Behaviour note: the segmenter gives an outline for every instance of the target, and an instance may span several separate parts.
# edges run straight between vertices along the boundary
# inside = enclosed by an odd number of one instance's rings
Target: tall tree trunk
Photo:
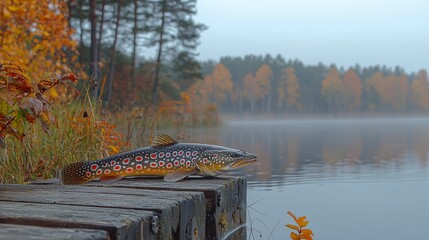
[[[133,42],[132,61],[131,79],[132,79],[131,85],[128,85],[133,89],[128,89],[130,90],[134,89],[136,86],[136,68],[137,68],[136,64],[136,60],[137,56],[136,55],[137,47],[137,43],[138,23],[138,0],[134,0],[134,19]]]
[[[99,85],[98,80],[98,69],[97,48],[97,26],[96,5],[96,0],[90,0],[90,14],[91,36],[90,57],[90,73],[92,77],[93,81],[93,83],[91,87],[91,95],[93,98],[97,98],[98,96]]]
[[[84,33],[83,24],[83,15],[82,11],[83,1],[85,0],[80,0],[79,3],[78,7],[79,23],[80,34],[79,43],[79,52],[84,52],[82,51],[83,47],[83,37]],[[83,56],[79,55],[79,63],[83,63],[82,57]]]
[[[272,97],[270,92],[267,98],[266,111],[266,112],[270,112],[271,110],[271,103]]]
[[[111,98],[112,91],[112,87],[114,71],[115,60],[116,52],[116,47],[120,22],[121,16],[121,11],[122,1],[120,0],[117,3],[117,10],[116,23],[114,33],[114,40],[111,49],[111,58],[109,68],[109,73],[107,81],[107,92],[105,100],[106,100],[106,104],[108,104]]]
[[[165,14],[167,6],[167,1],[163,0],[161,9],[162,13],[161,18],[161,23],[159,35],[158,51],[157,56],[155,73],[154,80],[154,84],[152,94],[153,94],[152,99],[152,105],[155,106],[157,105],[157,101],[158,87],[159,77],[162,60],[161,61],[162,56],[164,39],[165,23]]]
[[[69,29],[73,28],[71,26],[71,15],[72,7],[73,3],[72,5],[73,0],[67,0],[68,15],[67,16],[68,27]]]
[[[97,50],[97,59],[100,60],[101,58],[101,40],[103,35],[104,20],[105,10],[106,0],[104,0],[102,1],[101,12],[101,17],[100,21],[98,37]]]

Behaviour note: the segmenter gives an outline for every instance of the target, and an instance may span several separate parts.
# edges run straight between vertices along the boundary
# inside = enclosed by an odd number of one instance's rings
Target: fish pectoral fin
[[[168,173],[168,174],[164,176],[164,181],[170,182],[174,182],[179,181],[197,172],[196,170],[191,170],[193,171],[181,171]]]
[[[102,176],[101,178],[100,176],[100,181],[101,183],[110,184],[123,178],[123,176]]]
[[[161,148],[177,144],[177,140],[176,142],[173,138],[166,134],[159,134],[155,136],[155,137],[152,141],[151,146],[155,148]]]

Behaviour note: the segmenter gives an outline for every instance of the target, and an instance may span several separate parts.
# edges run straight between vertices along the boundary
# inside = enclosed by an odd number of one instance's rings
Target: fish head
[[[207,150],[202,153],[198,158],[196,162],[196,167],[200,170],[202,174],[210,176],[216,176],[222,172],[231,171],[243,168],[249,166],[257,161],[257,155],[241,150],[225,148],[226,149],[211,150]]]

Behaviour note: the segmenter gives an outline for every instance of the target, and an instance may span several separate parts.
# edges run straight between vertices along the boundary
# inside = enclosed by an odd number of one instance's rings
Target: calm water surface
[[[259,158],[258,163],[235,174],[245,175],[248,179],[248,235],[249,239],[289,239],[290,231],[285,229],[284,225],[293,222],[285,211],[291,211],[298,215],[306,215],[310,222],[309,226],[316,234],[315,239],[325,240],[346,239],[350,240],[387,239],[426,239],[429,235],[429,178],[428,161],[429,139],[429,119],[414,119],[333,120],[258,120],[228,121],[219,129],[195,129],[189,132],[189,140],[224,145],[241,149],[257,154]]]

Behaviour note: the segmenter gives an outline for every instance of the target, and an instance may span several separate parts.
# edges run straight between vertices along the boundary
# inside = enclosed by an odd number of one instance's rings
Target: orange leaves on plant
[[[50,111],[50,104],[43,94],[45,91],[59,84],[67,85],[70,82],[76,82],[77,78],[72,74],[68,74],[58,78],[54,78],[40,81],[37,85],[37,90],[32,86],[31,81],[23,68],[13,63],[7,62],[0,62],[0,133],[3,137],[7,134],[22,140],[25,135],[23,131],[26,122],[35,123],[37,119],[40,119],[42,128],[47,133],[50,125],[57,125],[56,121]]]
[[[291,232],[290,235],[291,239],[294,240],[300,240],[301,239],[299,235],[294,232]]]
[[[306,216],[302,216],[297,218],[294,214],[288,211],[287,214],[291,216],[293,218],[297,225],[291,224],[286,224],[285,226],[296,231],[296,234],[295,232],[291,232],[290,236],[292,240],[313,240],[312,236],[314,236],[313,232],[309,229],[305,229],[309,222],[310,221],[306,220]]]
[[[286,224],[285,226],[289,228],[294,230],[299,231],[299,227],[295,225],[291,224]]]
[[[27,95],[33,90],[30,82],[29,78],[23,68],[19,66],[9,62],[0,62],[0,98],[7,102],[10,106],[15,102],[14,99],[22,99]]]

